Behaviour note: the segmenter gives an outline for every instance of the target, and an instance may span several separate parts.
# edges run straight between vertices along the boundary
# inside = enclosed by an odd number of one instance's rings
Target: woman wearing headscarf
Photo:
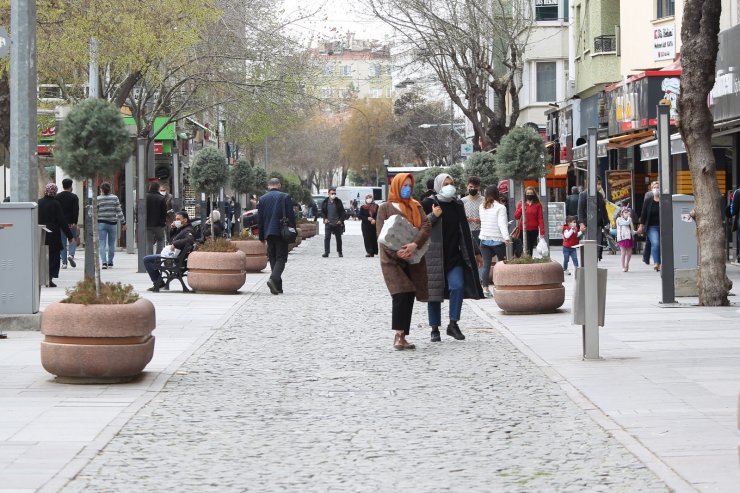
[[[365,202],[360,208],[359,215],[366,253],[366,257],[372,257],[378,253],[377,233],[376,226],[378,210],[378,205],[374,202],[372,193],[365,196]]]
[[[72,242],[74,237],[65,219],[61,204],[55,199],[58,189],[55,183],[48,183],[45,188],[44,197],[38,200],[38,224],[45,226],[47,230],[45,243],[48,247],[49,278],[48,283],[48,287],[57,287],[53,280],[59,277],[60,263],[60,253],[62,249],[61,235],[59,231],[63,232],[69,241]]]
[[[416,250],[428,241],[431,230],[429,222],[419,202],[411,197],[415,179],[411,173],[399,173],[394,177],[390,187],[388,201],[378,207],[376,219],[376,231],[379,236],[386,220],[395,214],[400,214],[419,231],[412,242],[402,246],[398,251],[393,251],[381,244],[379,251],[381,268],[386,285],[392,297],[392,328],[395,332],[394,348],[398,350],[415,349],[415,345],[406,340],[410,330],[411,320],[415,297],[420,301],[427,301],[427,270],[424,257],[419,263],[411,264],[407,261]]]
[[[432,227],[431,242],[426,258],[429,287],[428,316],[431,329],[431,342],[441,342],[439,328],[441,324],[441,304],[444,299],[449,299],[449,322],[446,334],[458,340],[466,339],[458,325],[461,315],[463,299],[479,299],[483,297],[478,270],[478,251],[472,239],[463,203],[457,197],[453,179],[448,173],[436,176],[434,183],[435,195],[425,198],[422,204]]]

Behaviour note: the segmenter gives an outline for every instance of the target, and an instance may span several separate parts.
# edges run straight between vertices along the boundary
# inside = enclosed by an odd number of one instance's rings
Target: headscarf
[[[57,195],[58,189],[57,185],[54,183],[50,183],[46,185],[44,195],[50,197],[54,197]]]
[[[450,175],[445,173],[441,173],[435,177],[434,182],[434,189],[437,194],[437,199],[447,202],[451,201],[453,199],[447,199],[439,194],[444,185],[445,180],[449,178],[455,180]]]
[[[420,203],[412,197],[405,199],[401,198],[400,192],[403,185],[407,178],[411,178],[411,186],[414,187],[414,176],[410,173],[398,173],[393,179],[390,186],[389,195],[389,201],[399,204],[402,214],[417,228],[421,228],[422,222],[421,214],[419,211]]]
[[[371,212],[372,213],[374,213],[378,208],[378,206],[374,201],[368,204],[366,199],[373,199],[373,195],[368,193],[365,197],[365,203],[362,204],[361,208]]]

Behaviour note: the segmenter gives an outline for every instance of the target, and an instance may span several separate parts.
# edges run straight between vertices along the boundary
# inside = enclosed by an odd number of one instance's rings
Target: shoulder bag
[[[285,198],[290,196],[287,194],[283,194],[283,197],[281,197],[282,205],[282,215],[280,221],[280,233],[283,240],[290,244],[295,242],[297,238],[297,232],[295,227],[291,225],[289,220],[286,215],[285,208]]]

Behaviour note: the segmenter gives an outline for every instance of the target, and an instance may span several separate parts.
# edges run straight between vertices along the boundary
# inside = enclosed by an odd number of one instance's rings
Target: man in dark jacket
[[[69,243],[65,234],[61,234],[62,249],[61,256],[62,268],[66,270],[68,262],[73,268],[77,266],[74,258],[76,250],[78,234],[79,206],[79,199],[77,195],[72,192],[73,181],[66,177],[62,182],[63,191],[56,195],[56,199],[61,205],[64,216],[73,235],[75,241]]]
[[[170,233],[172,241],[168,248],[173,252],[173,256],[176,256],[177,250],[181,251],[192,246],[195,240],[194,231],[189,222],[189,217],[186,211],[177,212],[173,225],[173,229]],[[149,291],[158,292],[164,284],[161,277],[160,269],[162,256],[160,254],[146,255],[143,260],[144,265],[154,285],[147,290]]]
[[[596,195],[597,201],[597,222],[596,226],[597,230],[598,260],[602,260],[603,245],[602,247],[603,235],[603,228],[610,224],[606,207],[605,199],[603,195],[602,182],[600,177],[596,177],[596,183],[597,191]],[[579,196],[577,216],[581,231],[585,231],[588,226],[587,221],[587,205],[588,193],[585,189]]]
[[[49,278],[48,283],[48,287],[57,287],[52,279],[59,277],[60,263],[60,253],[62,249],[61,236],[62,232],[69,242],[73,242],[74,238],[63,213],[61,204],[55,199],[58,189],[55,183],[50,183],[46,185],[44,197],[38,200],[38,224],[45,226],[47,230],[45,243],[48,247]]]
[[[566,199],[566,216],[577,216],[578,214],[579,194],[577,185],[571,188],[571,193]]]
[[[149,186],[148,192],[146,196],[146,218],[147,254],[152,253],[157,254],[161,252],[165,245],[165,224],[167,213],[167,209],[164,195],[160,195],[160,185],[156,182],[152,182]]]
[[[330,252],[331,235],[334,234],[336,237],[336,246],[339,257],[343,257],[342,246],[342,236],[344,229],[345,210],[342,202],[337,196],[335,187],[329,188],[329,195],[328,199],[324,200],[322,204],[322,215],[325,228],[325,232],[324,247],[325,251],[322,257],[328,257]]]
[[[280,192],[281,184],[279,178],[271,178],[268,182],[268,192],[261,196],[257,206],[258,216],[259,238],[263,243],[267,242],[267,252],[271,268],[271,275],[267,282],[268,287],[273,295],[283,294],[283,287],[282,275],[288,258],[288,243],[281,235],[281,218],[286,217],[290,225],[295,227],[295,215],[293,210],[291,197],[286,193]]]

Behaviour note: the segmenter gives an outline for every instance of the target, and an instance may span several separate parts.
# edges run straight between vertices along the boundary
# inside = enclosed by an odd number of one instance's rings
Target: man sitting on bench
[[[165,247],[173,252],[176,250],[182,250],[193,246],[195,238],[193,229],[189,222],[189,217],[186,211],[181,211],[176,214],[175,220],[170,231],[171,244]],[[162,254],[146,255],[143,260],[144,266],[154,285],[147,290],[157,292],[160,288],[164,286],[160,270]]]

